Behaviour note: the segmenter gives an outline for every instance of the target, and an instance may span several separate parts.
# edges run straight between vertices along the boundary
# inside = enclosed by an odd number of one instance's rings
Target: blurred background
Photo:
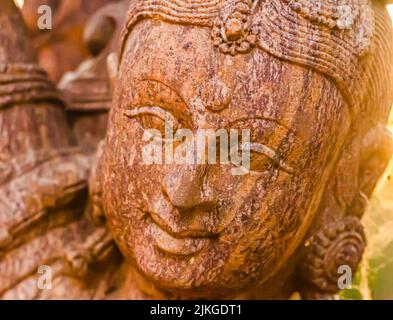
[[[89,53],[84,41],[84,27],[88,19],[93,13],[106,4],[121,1],[119,0],[14,0],[15,4],[21,9],[25,22],[33,38],[38,54],[38,58],[42,67],[44,67],[54,81],[58,82],[67,71],[74,71],[82,61],[88,57]],[[50,7],[52,15],[52,30],[42,30],[38,28],[38,19],[43,15],[37,12],[39,7],[45,5]]]
[[[83,39],[83,29],[86,21],[91,14],[105,4],[117,0],[14,0],[20,9],[31,32],[36,46],[40,63],[48,72],[51,78],[57,83],[65,72],[74,70],[88,55]],[[393,158],[384,176],[381,180],[374,194],[367,212],[363,218],[368,240],[368,244],[362,264],[357,273],[352,289],[341,292],[340,299],[369,299],[393,299]],[[53,11],[53,30],[38,30],[37,25],[38,14],[36,9],[40,5],[49,5]],[[389,129],[393,132],[393,111],[389,123]],[[388,5],[388,9],[393,21],[393,5]]]

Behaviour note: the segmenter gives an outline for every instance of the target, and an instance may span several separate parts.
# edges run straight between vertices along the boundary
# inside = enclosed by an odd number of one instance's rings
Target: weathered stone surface
[[[62,88],[69,95],[64,104],[43,73],[38,71],[32,50],[24,50],[31,44],[11,0],[0,3],[0,79],[0,164],[3,169],[0,179],[0,298],[45,298],[148,299],[220,298],[287,299],[296,291],[305,299],[329,299],[338,291],[337,268],[343,264],[355,269],[360,261],[366,242],[360,220],[375,186],[392,154],[392,142],[385,125],[393,98],[392,75],[393,43],[391,21],[382,2],[362,0],[335,1],[237,0],[159,0],[129,1],[127,14],[116,11],[127,2],[110,6],[95,15],[86,29],[86,42],[93,58],[69,79],[64,80]],[[249,174],[233,175],[234,164],[146,164],[143,158],[146,130],[153,129],[164,134],[166,121],[176,129],[186,129],[195,134],[201,129],[223,130],[250,129],[251,164]],[[112,99],[107,132],[93,160],[82,151],[95,149],[103,133],[101,129],[88,149],[82,134],[76,140],[65,119],[63,103],[70,112],[82,112],[90,122],[98,121],[96,112],[106,112]],[[53,291],[37,290],[35,270],[44,263],[51,266],[55,275]],[[110,54],[108,73],[104,72],[104,61],[118,43],[118,56]],[[84,93],[107,97],[98,101],[81,99]],[[125,16],[127,20],[119,40],[119,23]],[[76,117],[82,131],[90,126]],[[85,184],[88,177],[90,197],[87,201]],[[12,81],[17,76],[25,81]]]

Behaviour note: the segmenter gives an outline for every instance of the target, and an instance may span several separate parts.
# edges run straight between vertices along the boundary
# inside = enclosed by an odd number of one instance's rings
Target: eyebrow
[[[147,107],[140,107],[134,108],[130,110],[126,110],[123,114],[129,118],[136,118],[139,116],[149,114],[158,117],[164,121],[170,123],[174,127],[175,127],[176,121],[172,114],[166,111],[160,107],[155,106],[151,106]]]
[[[265,144],[261,143],[256,143],[252,142],[250,143],[245,143],[244,147],[250,150],[266,156],[270,159],[282,170],[290,174],[294,174],[295,172],[294,168],[281,158],[277,151],[273,149]],[[231,126],[239,122],[244,121],[266,121],[271,122],[287,130],[288,130],[288,134],[294,134],[296,141],[300,137],[297,135],[295,130],[289,127],[278,120],[273,118],[265,117],[262,116],[250,117],[245,116],[230,122]]]
[[[156,103],[153,102],[151,105],[137,106],[140,107],[158,107],[167,111],[171,112],[176,115],[181,117],[182,120],[189,121],[191,120],[191,115],[189,107],[186,101],[178,91],[162,81],[152,78],[141,78],[138,82],[147,86],[151,83],[170,91],[169,92],[170,99],[164,99],[160,96],[160,92],[163,92],[163,90],[157,89],[157,93],[153,93],[153,101],[156,100]],[[145,91],[144,93],[148,92],[149,88],[147,87]],[[157,102],[163,102],[161,104]]]
[[[242,148],[243,150],[247,149],[264,155],[270,159],[281,169],[289,174],[294,174],[295,170],[284,161],[281,158],[275,150],[264,144],[260,143],[252,143],[246,142]]]

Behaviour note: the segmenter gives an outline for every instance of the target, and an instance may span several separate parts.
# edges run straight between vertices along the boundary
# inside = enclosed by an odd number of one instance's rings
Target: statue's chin
[[[246,274],[246,269],[238,273],[235,266],[228,264],[228,260],[222,261],[214,259],[215,255],[211,253],[218,249],[208,245],[201,251],[189,256],[180,256],[167,253],[153,246],[143,248],[143,250],[136,248],[133,264],[145,281],[152,283],[162,291],[190,299],[196,298],[215,299],[224,299],[233,297],[241,292],[245,292],[259,281],[255,281],[255,279],[260,279],[261,273]]]
[[[264,228],[248,230],[250,232],[221,233],[218,237],[207,233],[196,233],[186,232],[175,234],[163,227],[159,226],[150,219],[135,219],[131,225],[128,221],[119,221],[124,228],[111,228],[115,231],[127,229],[128,233],[119,233],[115,238],[124,256],[145,279],[166,290],[173,292],[182,292],[195,291],[199,294],[203,293],[210,296],[211,291],[218,298],[224,294],[243,292],[252,287],[259,287],[271,278],[284,255],[271,254],[273,248],[280,248],[280,252],[286,252],[288,243],[282,243],[279,238],[269,237],[270,231]],[[256,238],[265,240],[257,242],[250,241]],[[139,217],[139,212],[133,212],[133,217]],[[272,223],[271,228],[275,228],[278,226]]]

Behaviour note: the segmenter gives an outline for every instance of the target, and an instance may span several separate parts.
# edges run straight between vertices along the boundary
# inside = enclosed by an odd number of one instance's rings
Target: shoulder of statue
[[[106,272],[103,266],[115,252],[115,247],[111,236],[104,225],[98,225],[89,218],[85,208],[91,208],[87,200],[87,182],[91,159],[76,149],[37,152],[9,160],[6,167],[7,174],[1,177],[0,186],[0,299],[68,298],[72,299],[93,298],[97,295],[97,287],[102,287]],[[40,182],[32,185],[30,181]]]

